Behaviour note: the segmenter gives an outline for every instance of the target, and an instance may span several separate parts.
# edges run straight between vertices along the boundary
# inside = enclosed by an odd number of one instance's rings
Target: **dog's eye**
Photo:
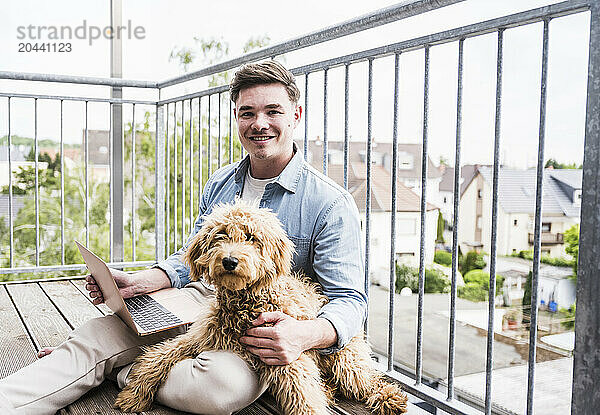
[[[245,234],[246,238],[246,241],[252,242],[254,239],[253,235],[251,233],[247,233]]]

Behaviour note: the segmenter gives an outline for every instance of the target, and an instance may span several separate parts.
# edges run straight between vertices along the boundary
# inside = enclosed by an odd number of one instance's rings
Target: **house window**
[[[398,168],[401,170],[412,170],[414,167],[414,158],[412,154],[405,152],[399,152],[398,155]]]
[[[515,248],[513,248],[512,251],[512,253],[516,253],[517,252]]]
[[[542,223],[541,231],[544,232],[550,232],[551,230],[551,223]]]
[[[517,218],[516,220],[515,218],[513,221],[514,226],[517,226],[518,222]]]
[[[477,197],[478,199],[482,199],[482,189],[478,189],[477,192]]]
[[[447,202],[447,197],[443,197],[443,203],[446,204]]]

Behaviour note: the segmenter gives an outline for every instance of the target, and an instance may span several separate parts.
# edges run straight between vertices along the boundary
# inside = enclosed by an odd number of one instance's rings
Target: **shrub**
[[[474,269],[481,269],[485,268],[486,264],[485,260],[483,259],[483,255],[475,251],[469,251],[464,258],[461,270],[460,270],[463,275]]]
[[[572,267],[573,265],[573,260],[566,259],[561,257],[542,256],[540,260],[543,263],[555,266],[564,267]]]
[[[575,325],[575,319],[574,321],[576,309],[576,307],[574,303],[572,306],[567,309],[565,308],[560,308],[559,310],[559,314],[560,312],[562,318],[567,319],[567,318],[571,318],[574,319],[570,321],[566,321],[560,322],[562,326],[568,329],[573,329]]]
[[[483,288],[482,286],[477,283],[473,282],[469,282],[463,286],[458,288],[458,297],[466,299],[472,301],[483,301],[487,300],[488,296],[488,291]]]
[[[481,286],[484,290],[489,291],[489,279],[490,277],[488,273],[480,269],[474,269],[463,275],[464,283],[475,283]],[[500,293],[502,289],[504,278],[503,276],[496,274],[496,293]]]
[[[443,273],[437,270],[433,269],[425,269],[425,280],[424,293],[441,293],[448,292],[451,284],[450,282]]]
[[[418,291],[419,272],[417,268],[411,267],[407,265],[396,265],[396,292],[400,292],[405,287],[409,287],[413,293],[417,293]],[[435,293],[448,292],[450,287],[450,282],[443,273],[434,269],[425,269],[425,280],[424,293]]]
[[[395,284],[396,292],[400,292],[404,287],[409,287],[412,292],[418,292],[418,282],[419,274],[417,269],[406,265],[400,265],[396,264],[396,280]]]
[[[451,266],[452,262],[452,254],[448,252],[440,250],[439,250],[435,252],[434,257],[434,262],[445,266]]]

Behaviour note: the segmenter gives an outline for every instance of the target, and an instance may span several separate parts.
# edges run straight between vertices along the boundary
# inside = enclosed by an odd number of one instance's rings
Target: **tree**
[[[523,316],[522,323],[528,328],[530,323],[531,309],[532,280],[532,271],[529,271],[524,288],[524,293],[522,301],[523,309]]]
[[[573,257],[573,268],[574,275],[575,279],[577,276],[579,241],[579,224],[575,224],[564,233],[565,252]]]
[[[577,165],[575,162],[571,163],[560,163],[554,159],[550,158],[552,159],[547,160],[546,165],[545,163],[545,168],[564,169],[582,169],[583,165]]]
[[[485,268],[486,264],[485,260],[483,259],[483,255],[473,250],[467,253],[462,262],[460,271],[464,275],[470,271],[474,269],[481,269]]]
[[[445,227],[445,221],[444,219],[441,211],[440,210],[438,214],[437,225],[437,233],[436,242],[438,243],[442,243],[442,245],[445,241],[444,240],[443,234]]]

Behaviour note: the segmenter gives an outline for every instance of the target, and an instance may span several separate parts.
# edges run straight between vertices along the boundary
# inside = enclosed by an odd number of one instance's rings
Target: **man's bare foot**
[[[44,357],[50,354],[54,351],[55,347],[44,347],[46,348],[42,348],[38,353],[37,357],[40,358]]]

